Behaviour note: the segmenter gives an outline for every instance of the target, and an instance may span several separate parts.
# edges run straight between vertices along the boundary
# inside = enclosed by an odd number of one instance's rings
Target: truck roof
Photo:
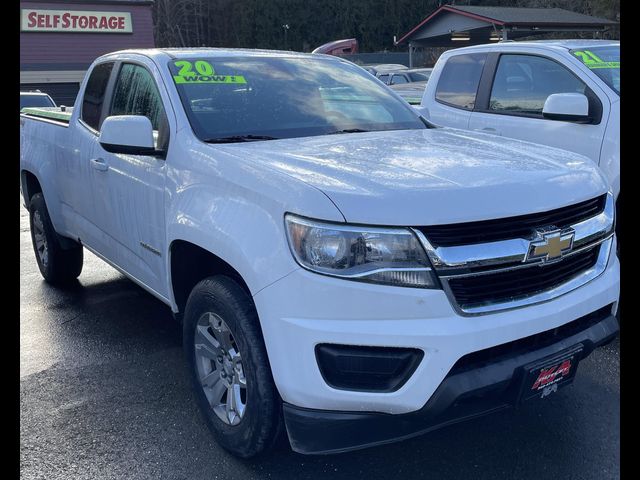
[[[164,56],[174,59],[185,58],[191,58],[199,56],[240,57],[262,57],[266,56],[273,57],[286,57],[317,58],[320,56],[327,58],[339,58],[331,55],[304,53],[291,51],[260,49],[230,48],[208,47],[188,47],[184,48],[160,48],[138,49],[129,49],[112,52],[102,56],[105,57],[121,54],[140,54],[157,59]]]
[[[20,95],[25,96],[49,96],[48,94],[44,92],[34,91],[20,91]]]
[[[494,50],[515,49],[523,47],[539,47],[557,50],[567,50],[593,47],[600,46],[620,46],[619,40],[599,40],[577,39],[568,39],[566,40],[546,40],[524,41],[509,41],[463,47],[455,49],[454,52],[480,50]]]

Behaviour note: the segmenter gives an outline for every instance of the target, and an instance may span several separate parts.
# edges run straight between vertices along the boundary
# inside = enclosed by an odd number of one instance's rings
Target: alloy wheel
[[[197,324],[194,340],[195,346],[195,356],[200,384],[212,409],[221,420],[228,425],[234,426],[239,424],[246,412],[247,390],[247,385],[243,367],[241,354],[237,344],[228,326],[220,316],[211,312],[207,312],[200,317]]]
[[[43,223],[40,213],[37,210],[33,215],[33,228],[34,240],[36,248],[37,253],[40,261],[42,265],[46,267],[48,263],[48,246]]]

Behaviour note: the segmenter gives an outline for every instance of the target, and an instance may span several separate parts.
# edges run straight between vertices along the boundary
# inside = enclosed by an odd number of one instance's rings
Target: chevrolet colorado
[[[35,256],[44,279],[56,285],[75,280],[81,273],[85,247],[169,306],[182,323],[184,348],[198,402],[208,426],[221,445],[238,456],[251,457],[270,448],[285,429],[293,450],[303,453],[339,452],[411,437],[448,424],[548,396],[574,379],[578,362],[618,333],[619,265],[615,245],[613,196],[597,166],[580,154],[485,134],[434,127],[399,97],[359,67],[337,57],[286,52],[202,48],[131,50],[101,56],[91,65],[72,109],[25,109],[21,114],[20,188],[28,211]]]

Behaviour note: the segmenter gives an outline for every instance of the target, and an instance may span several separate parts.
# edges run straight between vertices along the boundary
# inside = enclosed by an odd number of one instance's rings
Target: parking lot
[[[20,457],[22,478],[186,479],[339,478],[424,478],[619,479],[620,439],[619,341],[596,351],[580,364],[574,384],[538,403],[453,426],[409,441],[340,455],[311,457],[294,454],[285,444],[264,458],[248,461],[238,460],[219,448],[206,428],[191,393],[181,347],[181,332],[166,306],[85,250],[85,265],[78,284],[64,291],[53,288],[43,282],[33,257],[26,209],[21,211],[20,407]]]

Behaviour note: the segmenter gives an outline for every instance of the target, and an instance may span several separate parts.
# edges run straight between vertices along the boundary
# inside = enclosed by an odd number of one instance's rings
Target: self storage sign
[[[66,10],[21,9],[21,32],[65,32],[98,33],[132,33],[131,13],[127,12],[88,11]]]

